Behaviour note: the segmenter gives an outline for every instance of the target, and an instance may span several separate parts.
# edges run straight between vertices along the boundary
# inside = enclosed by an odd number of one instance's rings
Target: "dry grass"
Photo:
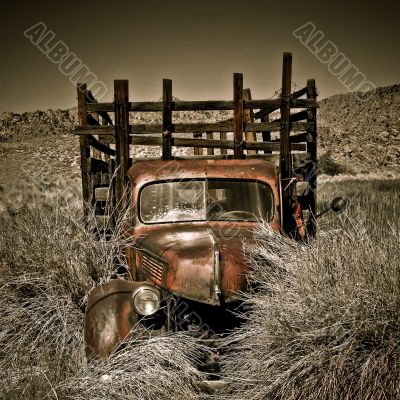
[[[101,363],[87,364],[84,354],[83,331],[84,307],[87,293],[94,286],[109,279],[115,273],[114,268],[116,257],[122,265],[124,261],[122,250],[127,243],[123,233],[124,219],[122,219],[112,238],[107,240],[102,236],[96,240],[92,234],[93,227],[85,228],[81,223],[80,204],[64,202],[63,198],[40,199],[37,203],[32,198],[26,205],[15,210],[3,211],[0,217],[0,285],[1,289],[0,306],[0,397],[6,399],[28,398],[33,399],[53,398],[60,399],[144,399],[195,398],[197,394],[194,383],[200,376],[194,366],[199,351],[193,340],[176,335],[132,343],[123,350]]]
[[[325,218],[318,241],[307,244],[298,244],[278,236],[265,227],[257,229],[258,244],[249,250],[254,270],[250,279],[260,288],[256,294],[246,297],[250,313],[246,324],[230,338],[232,345],[231,352],[224,362],[224,374],[231,383],[223,397],[235,399],[391,399],[400,397],[400,252],[399,181],[385,182],[352,182],[347,186],[342,182],[339,190],[349,193],[352,203],[347,212],[335,219]],[[331,190],[337,194],[337,187]]]
[[[315,243],[299,244],[276,235],[263,226],[257,232],[258,244],[249,250],[254,271],[250,278],[260,288],[256,293],[248,295],[246,299],[249,310],[248,322],[230,338],[231,350],[223,359],[223,377],[231,383],[221,398],[242,399],[392,399],[400,396],[400,291],[399,250],[400,218],[397,211],[399,207],[399,181],[358,182],[326,184],[320,197],[322,208],[333,195],[349,195],[352,205],[346,213],[334,218],[327,216],[322,220],[319,238]],[[193,338],[181,335],[162,336],[131,343],[122,350],[103,362],[87,364],[84,354],[82,333],[85,297],[90,288],[110,278],[114,273],[115,257],[123,264],[122,248],[126,245],[122,221],[111,240],[93,238],[92,230],[81,225],[80,206],[64,196],[38,197],[33,196],[24,206],[3,211],[0,217],[0,308],[0,397],[6,399],[111,399],[192,399],[201,397],[195,383],[203,377],[195,367],[202,349]]]

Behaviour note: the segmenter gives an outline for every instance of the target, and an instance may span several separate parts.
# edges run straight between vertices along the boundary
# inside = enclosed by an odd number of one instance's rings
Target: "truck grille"
[[[143,253],[142,264],[144,274],[150,278],[153,282],[158,284],[161,285],[165,266],[152,258]]]

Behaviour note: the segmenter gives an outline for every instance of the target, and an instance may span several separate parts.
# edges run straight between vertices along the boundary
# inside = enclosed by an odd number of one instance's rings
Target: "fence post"
[[[309,197],[308,202],[311,214],[311,223],[308,229],[308,233],[313,236],[315,236],[316,228],[316,222],[314,218],[316,214],[317,188],[317,130],[316,126],[317,122],[317,109],[313,107],[307,109],[307,122],[313,123],[313,127],[307,130],[307,158],[312,162],[312,167],[307,177],[309,184]],[[307,81],[307,98],[312,99],[316,101],[317,97],[317,91],[314,78]]]
[[[116,202],[118,215],[120,215],[124,212],[126,205],[127,174],[129,167],[129,97],[128,80],[114,80],[114,97],[115,119],[115,136],[116,158],[116,166],[117,170],[116,175]]]
[[[250,110],[244,110],[244,121],[247,122],[253,123],[254,121],[254,115],[253,110],[249,109]],[[255,141],[257,140],[255,132],[245,132],[245,137],[246,141]],[[245,88],[243,92],[243,98],[246,102],[246,100],[250,100],[252,99],[251,95],[251,91],[249,88]],[[247,150],[247,154],[256,154],[259,152],[256,150]]]
[[[206,132],[206,138],[209,139],[214,139],[214,133],[212,132]],[[214,148],[207,148],[207,155],[214,155]]]
[[[243,158],[243,119],[244,115],[243,110],[243,75],[240,73],[234,73],[233,87],[234,91],[234,158],[237,159]]]
[[[172,80],[167,79],[163,79],[163,131],[162,154],[162,160],[170,160],[172,157]]]
[[[285,52],[283,56],[282,85],[281,102],[281,106],[280,110],[281,114],[280,145],[280,171],[282,198],[282,213],[281,220],[283,229],[286,233],[290,233],[295,229],[292,206],[292,186],[290,181],[292,176],[292,167],[289,135],[290,137],[290,116],[291,94],[292,57],[292,54]]]
[[[87,135],[80,135],[80,143],[81,165],[82,187],[83,208],[85,219],[87,220],[89,209],[89,202],[91,201],[91,197],[90,172],[90,147],[89,140]],[[87,87],[86,83],[77,83],[78,114],[79,126],[85,127],[88,125],[87,116]]]

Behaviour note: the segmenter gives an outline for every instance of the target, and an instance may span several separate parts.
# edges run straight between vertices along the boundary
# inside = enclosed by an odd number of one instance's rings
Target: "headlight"
[[[160,303],[160,297],[157,291],[154,289],[146,287],[147,288],[142,288],[133,294],[132,302],[134,307],[138,314],[145,316],[153,315],[159,309]]]

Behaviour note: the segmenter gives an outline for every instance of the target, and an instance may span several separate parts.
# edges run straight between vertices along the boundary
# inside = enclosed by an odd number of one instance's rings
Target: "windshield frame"
[[[271,185],[263,180],[255,179],[226,178],[217,177],[217,178],[200,177],[202,178],[177,178],[158,180],[145,183],[139,190],[137,199],[137,216],[140,222],[145,225],[157,225],[174,224],[197,223],[225,223],[229,222],[238,223],[269,223],[275,218],[276,210],[276,205],[275,194]],[[242,182],[258,183],[266,186],[270,190],[272,202],[272,211],[268,219],[260,221],[253,221],[240,219],[218,220],[212,220],[206,219],[196,220],[174,221],[146,222],[142,219],[140,206],[142,193],[145,188],[149,186],[161,183],[178,182],[187,182],[189,181],[219,181]]]

